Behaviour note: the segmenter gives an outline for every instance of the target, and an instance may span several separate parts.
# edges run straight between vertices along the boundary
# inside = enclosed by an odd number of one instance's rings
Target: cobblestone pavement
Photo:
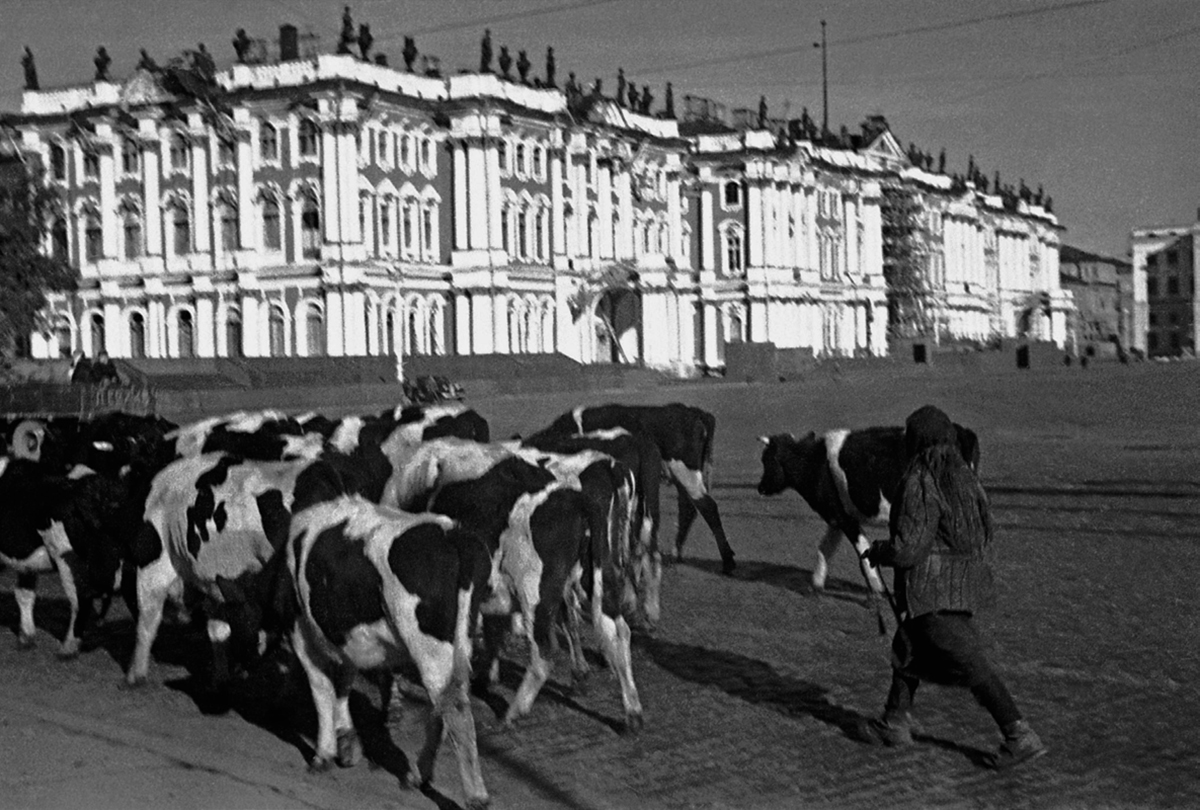
[[[685,550],[686,560],[666,570],[661,625],[634,640],[634,671],[646,712],[646,727],[636,738],[620,734],[620,692],[610,672],[597,670],[584,693],[569,690],[566,667],[560,667],[528,717],[507,729],[497,720],[520,678],[520,649],[510,651],[495,695],[474,701],[485,778],[497,808],[1070,807],[1200,807],[1200,611],[1196,581],[1200,565],[1200,418],[1182,404],[1200,381],[1198,373],[1151,368],[1120,376],[1120,367],[1088,377],[1002,380],[986,390],[950,380],[898,385],[883,394],[853,381],[823,386],[719,387],[645,394],[646,401],[687,400],[712,408],[719,415],[717,496],[739,564],[736,577],[722,577],[712,535],[698,525]],[[990,720],[965,691],[923,686],[917,698],[918,744],[902,750],[872,748],[850,740],[846,728],[879,710],[888,682],[888,638],[880,636],[849,549],[835,559],[829,590],[817,597],[808,584],[822,527],[796,496],[758,497],[756,434],[892,422],[927,400],[942,404],[956,419],[979,429],[1001,547],[999,605],[980,620],[995,646],[995,661],[1026,715],[1051,749],[1050,755],[1006,774],[979,765],[1000,740]],[[372,689],[364,684],[354,707],[366,748],[377,764],[317,777],[303,773],[311,716],[273,684],[269,696],[214,715],[189,695],[181,664],[200,637],[166,639],[156,650],[159,686],[134,694],[115,689],[130,641],[116,632],[107,646],[66,665],[54,660],[49,637],[36,652],[21,657],[0,638],[0,742],[25,711],[27,755],[0,755],[0,783],[8,795],[37,798],[28,786],[51,783],[35,752],[63,750],[77,736],[101,737],[138,754],[123,785],[138,806],[251,807],[452,807],[461,797],[452,755],[442,751],[434,792],[401,791],[393,775],[418,748],[424,711],[413,698],[397,698],[385,735]],[[500,436],[544,422],[573,402],[549,398],[480,404]],[[167,797],[149,789],[191,755],[198,764],[194,792]],[[0,619],[13,626],[12,596],[0,595]],[[43,626],[53,629],[62,605],[46,603]],[[665,501],[664,545],[673,537],[673,508]],[[102,756],[94,752],[75,768],[91,775]],[[111,806],[101,782],[88,806]],[[272,705],[288,707],[281,718],[266,710]]]

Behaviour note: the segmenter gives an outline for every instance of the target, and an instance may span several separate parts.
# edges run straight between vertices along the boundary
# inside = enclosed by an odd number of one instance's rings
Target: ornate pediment
[[[865,154],[878,159],[891,166],[907,166],[910,162],[904,151],[892,133],[888,130],[884,130],[861,151]]]
[[[141,105],[157,103],[171,100],[171,96],[163,89],[156,74],[139,68],[121,88],[119,93],[120,105],[125,108]]]

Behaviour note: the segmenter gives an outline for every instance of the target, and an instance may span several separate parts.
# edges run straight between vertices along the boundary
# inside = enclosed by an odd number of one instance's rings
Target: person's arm
[[[935,541],[940,520],[940,503],[925,484],[924,476],[911,476],[905,483],[902,496],[895,508],[900,510],[893,524],[894,528],[890,540],[874,543],[870,551],[870,560],[873,564],[902,568],[911,567],[928,553]]]

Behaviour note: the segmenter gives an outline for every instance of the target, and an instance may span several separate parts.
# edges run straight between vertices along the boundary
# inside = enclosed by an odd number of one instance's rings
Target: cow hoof
[[[735,559],[731,556],[722,560],[722,573],[727,576],[732,575],[736,567]]]
[[[314,756],[309,763],[308,768],[308,773],[319,774],[324,773],[332,769],[333,765],[333,759],[323,756]]]
[[[80,651],[80,646],[78,640],[72,644],[68,645],[64,644],[56,654],[59,659],[63,661],[68,661],[76,659],[79,655]]]
[[[424,778],[416,767],[412,767],[406,774],[405,781],[408,787],[413,789],[420,790],[428,786],[431,780]]]
[[[148,683],[148,678],[144,675],[135,676],[130,675],[120,683],[119,688],[123,690],[131,690],[140,689],[146,687]]]
[[[472,799],[468,799],[465,803],[466,810],[486,810],[490,805],[490,800],[486,798],[476,798]]]
[[[352,728],[338,733],[337,738],[337,755],[336,760],[338,765],[343,768],[352,767],[357,763],[361,754],[361,748],[357,735]]]
[[[34,649],[37,644],[35,635],[28,635],[22,634],[18,636],[16,647],[18,650],[27,651]]]
[[[627,714],[625,721],[624,734],[627,736],[634,736],[638,735],[644,726],[644,717],[639,713],[635,714]]]

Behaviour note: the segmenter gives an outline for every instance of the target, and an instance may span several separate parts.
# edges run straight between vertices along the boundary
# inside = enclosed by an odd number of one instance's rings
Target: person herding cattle
[[[920,681],[967,687],[998,724],[1005,738],[990,763],[1000,770],[1046,754],[1047,748],[1024,719],[1007,688],[987,658],[983,640],[971,617],[995,598],[992,576],[993,528],[987,494],[959,450],[955,426],[944,412],[928,404],[911,414],[906,421],[905,442],[909,462],[898,489],[890,521],[890,539],[874,542],[864,555],[874,565],[895,568],[898,628],[892,644],[893,675],[882,718],[863,722],[858,730],[862,739],[873,744],[900,745],[912,743],[910,710]]]

